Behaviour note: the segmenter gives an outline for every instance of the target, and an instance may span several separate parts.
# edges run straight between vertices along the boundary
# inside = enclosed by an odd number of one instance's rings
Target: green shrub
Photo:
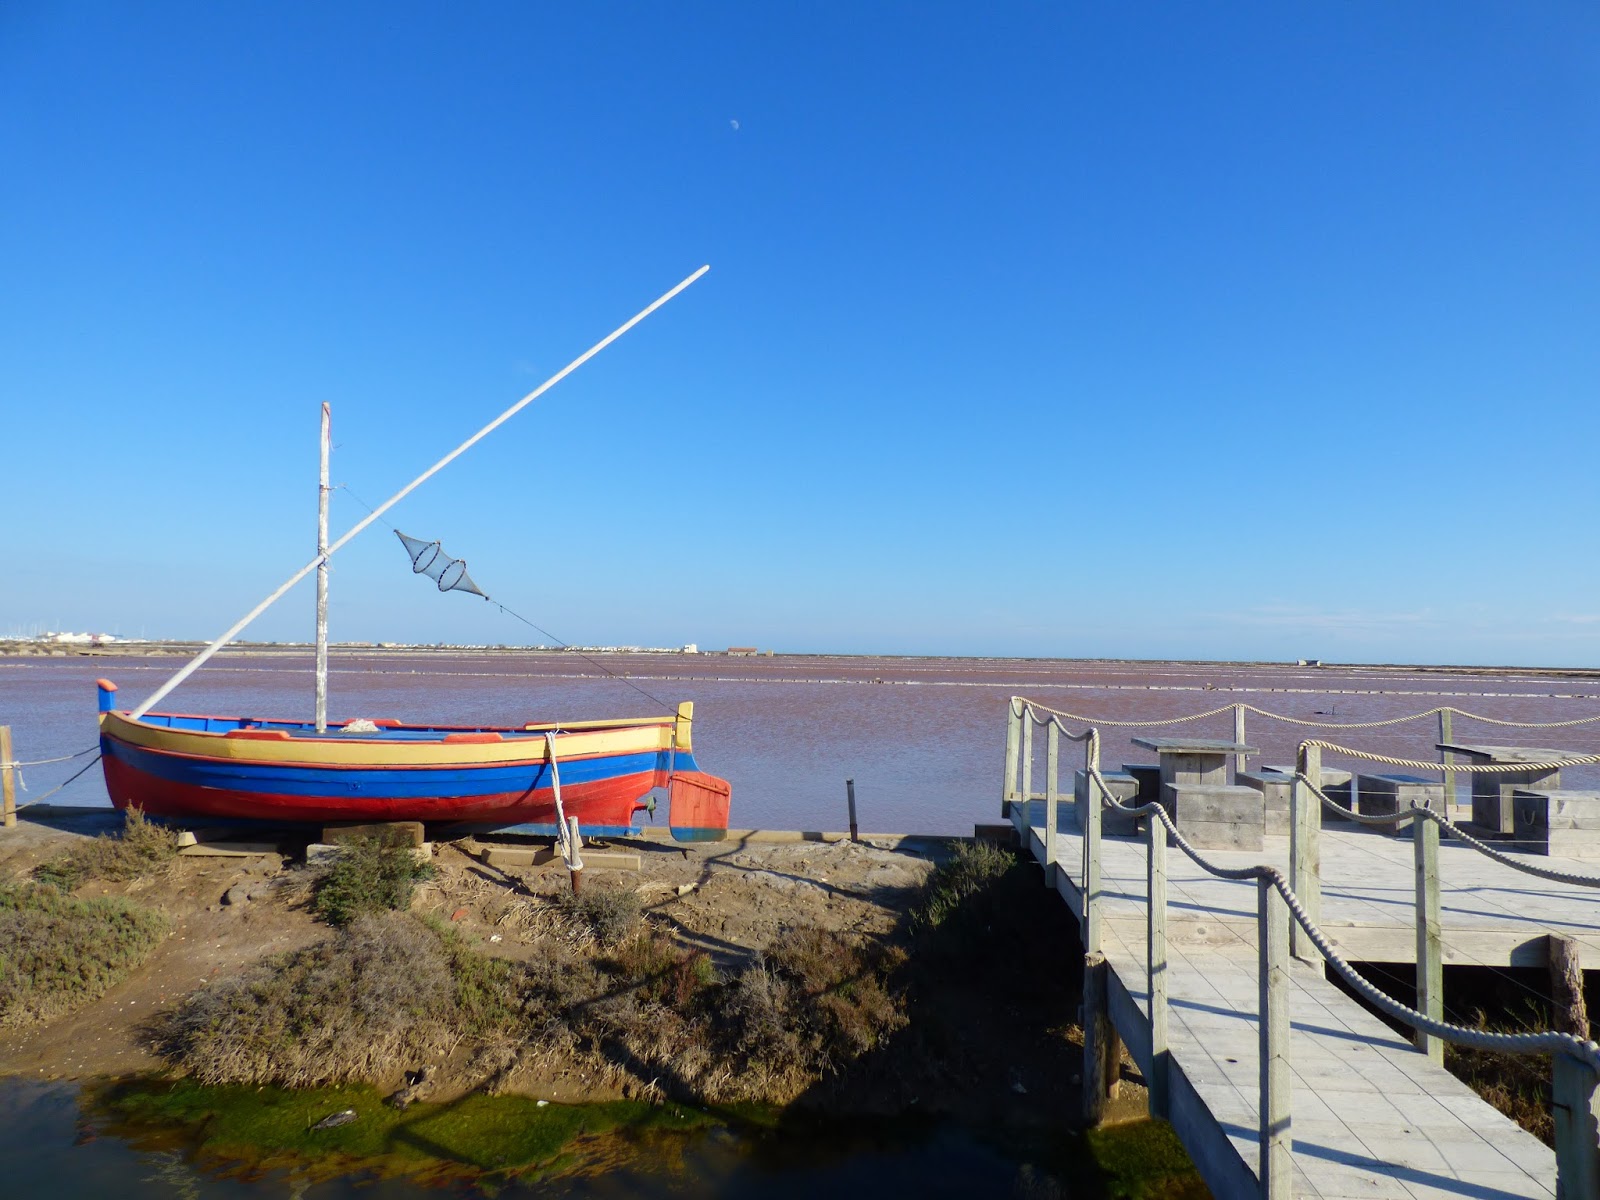
[[[409,907],[416,883],[433,876],[434,866],[418,859],[410,842],[402,837],[373,835],[341,842],[341,853],[316,884],[312,906],[320,918],[337,927],[347,926],[362,916],[387,911],[403,911]]]
[[[119,882],[138,878],[166,867],[177,855],[177,835],[173,830],[147,820],[138,808],[127,808],[124,815],[124,828],[119,836],[102,835],[94,839],[77,842],[69,850],[36,868],[33,876],[38,880],[68,893],[94,878]]]
[[[923,894],[911,915],[913,930],[922,931],[939,929],[975,906],[974,901],[991,892],[1003,877],[1017,865],[1016,855],[988,842],[956,842],[950,858],[935,869],[924,886]]]
[[[81,1003],[96,999],[128,975],[167,933],[167,919],[159,912],[112,897],[82,900],[67,896],[55,888],[24,884],[0,886],[0,1027],[19,1025],[59,1015]]]

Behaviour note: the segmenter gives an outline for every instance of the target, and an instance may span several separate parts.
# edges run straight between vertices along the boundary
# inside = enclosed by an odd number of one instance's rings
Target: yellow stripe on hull
[[[406,741],[338,734],[329,737],[299,736],[282,738],[229,736],[225,731],[186,730],[147,724],[114,711],[100,714],[101,734],[147,749],[209,758],[271,763],[363,767],[493,766],[498,764],[546,761],[547,745],[544,737],[525,737],[493,742],[446,742],[442,731],[438,740]],[[555,730],[557,761],[671,750],[690,751],[689,725],[693,706],[685,703],[674,716],[624,721],[597,721],[525,727],[527,734]]]

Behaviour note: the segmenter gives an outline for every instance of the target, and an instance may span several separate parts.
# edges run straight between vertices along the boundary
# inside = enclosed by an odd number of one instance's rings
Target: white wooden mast
[[[317,733],[326,732],[328,655],[327,616],[328,590],[328,544],[330,476],[331,418],[329,402],[321,404],[320,449],[320,475],[317,544],[316,648],[315,725]]]
[[[130,715],[141,717],[297,583],[314,570],[326,564],[329,558],[395,504],[477,442],[702,277],[711,268],[707,265],[700,268],[605,337],[413,480],[301,568],[247,614],[201,651]]]

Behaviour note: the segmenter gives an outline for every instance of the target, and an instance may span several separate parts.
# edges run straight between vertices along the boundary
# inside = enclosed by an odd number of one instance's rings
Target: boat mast
[[[328,537],[330,435],[331,417],[329,403],[323,402],[321,406],[320,450],[320,475],[317,546],[316,648],[315,722],[316,733],[326,732],[328,652],[327,625],[328,577]]]

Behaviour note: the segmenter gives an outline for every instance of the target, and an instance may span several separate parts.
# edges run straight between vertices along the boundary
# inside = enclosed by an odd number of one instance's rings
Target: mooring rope
[[[73,754],[41,760],[23,761],[0,761],[0,770],[9,769],[17,769],[66,762],[94,752],[99,749],[98,744]]]
[[[94,758],[62,783],[39,796],[17,805],[15,809],[20,810],[40,803],[59,792],[82,776],[100,761],[101,755],[97,752]],[[81,755],[74,755],[69,757],[75,758]]]

